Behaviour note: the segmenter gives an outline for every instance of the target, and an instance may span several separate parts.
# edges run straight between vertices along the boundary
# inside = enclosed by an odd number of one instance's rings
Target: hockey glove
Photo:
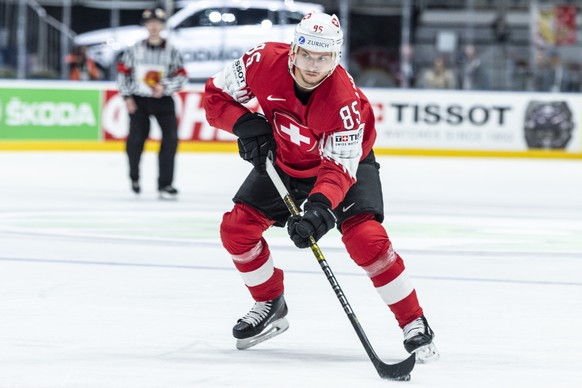
[[[304,206],[304,214],[301,216],[291,216],[288,222],[288,232],[295,245],[300,248],[305,248],[310,246],[308,237],[313,236],[316,242],[322,237],[331,229],[333,228],[337,220],[332,210],[330,201],[322,194],[316,193],[309,197]]]
[[[272,127],[263,115],[258,113],[247,113],[239,118],[233,127],[233,132],[238,138],[238,147],[241,158],[252,163],[255,169],[260,172],[266,169],[265,165],[268,154],[271,150],[275,155],[276,145]]]

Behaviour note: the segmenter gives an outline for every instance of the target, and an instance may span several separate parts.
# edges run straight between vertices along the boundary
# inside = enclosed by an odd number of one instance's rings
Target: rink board
[[[485,92],[387,89],[364,89],[373,108],[376,118],[377,138],[375,148],[377,154],[392,155],[476,156],[555,158],[582,158],[582,96],[575,94],[553,93]],[[0,150],[122,150],[128,131],[128,116],[123,101],[113,82],[25,81],[0,81]],[[189,84],[185,90],[175,96],[181,152],[236,152],[234,135],[212,127],[206,121],[201,102],[204,84]],[[159,127],[153,119],[147,150],[156,150],[161,136]],[[543,122],[543,113],[553,109],[558,120],[554,126]],[[258,103],[254,100],[247,105],[252,110],[258,110]],[[561,128],[555,132],[547,128]]]

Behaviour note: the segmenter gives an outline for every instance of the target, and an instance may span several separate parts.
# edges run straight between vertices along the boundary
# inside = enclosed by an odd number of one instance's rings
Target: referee
[[[172,94],[180,90],[187,80],[182,57],[178,50],[170,45],[160,34],[165,27],[166,13],[162,8],[145,9],[142,15],[142,21],[148,32],[148,38],[126,49],[118,64],[118,74],[117,81],[121,96],[124,98],[129,116],[129,133],[126,143],[126,150],[129,161],[129,172],[132,190],[137,194],[141,193],[139,168],[141,156],[150,131],[150,116],[154,116],[162,130],[162,137],[159,153],[158,191],[161,199],[176,199],[178,192],[173,186],[175,157],[178,143],[177,122]]]

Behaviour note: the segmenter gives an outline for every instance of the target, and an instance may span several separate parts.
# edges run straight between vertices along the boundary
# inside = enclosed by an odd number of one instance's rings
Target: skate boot
[[[135,180],[132,180],[131,184],[131,188],[134,193],[136,194],[140,194],[141,190],[140,186],[139,181]]]
[[[176,200],[178,197],[178,190],[173,187],[170,185],[167,186],[159,188],[159,198],[165,200]]]
[[[433,341],[434,337],[434,333],[428,324],[426,319],[423,314],[422,316],[409,323],[403,328],[404,338],[404,346],[407,351],[416,355],[416,360],[420,363],[424,363],[436,360],[440,357],[440,355]]]
[[[252,309],[243,317],[237,321],[237,323],[233,328],[233,336],[237,339],[236,348],[242,350],[252,347],[266,340],[281,334],[288,329],[289,325],[285,317],[289,312],[282,293],[280,296],[272,300],[264,302],[256,302]]]

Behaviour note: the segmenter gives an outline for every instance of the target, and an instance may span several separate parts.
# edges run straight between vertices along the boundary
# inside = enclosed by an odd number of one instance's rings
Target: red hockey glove
[[[238,138],[238,147],[241,158],[252,163],[254,167],[257,171],[265,171],[266,158],[271,150],[275,155],[276,143],[273,134],[273,130],[270,124],[262,114],[256,113],[247,113],[239,118],[233,127],[233,132]]]
[[[337,220],[331,208],[331,203],[323,194],[317,193],[310,196],[304,206],[305,211],[303,216],[291,216],[288,222],[288,232],[292,240],[297,247],[302,248],[309,247],[309,237],[313,236],[316,242],[335,226]]]

